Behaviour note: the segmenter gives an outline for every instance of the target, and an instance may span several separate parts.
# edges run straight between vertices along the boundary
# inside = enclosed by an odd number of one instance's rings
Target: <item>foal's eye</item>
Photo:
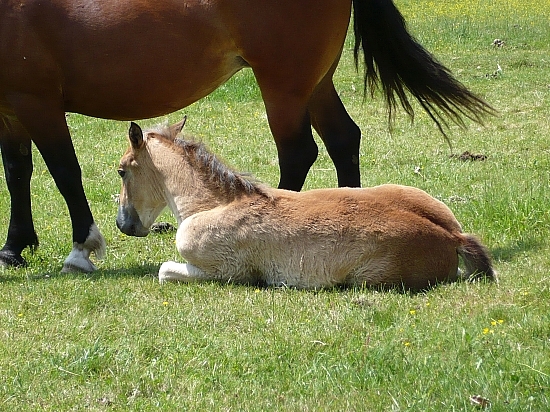
[[[120,177],[123,178],[125,176],[126,172],[126,171],[122,169],[118,169],[117,171]]]

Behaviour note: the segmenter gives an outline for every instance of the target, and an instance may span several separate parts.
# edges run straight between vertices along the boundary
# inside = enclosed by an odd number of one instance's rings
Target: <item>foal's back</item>
[[[298,193],[282,190],[276,190],[277,203],[283,213],[283,208],[298,209],[302,212],[295,215],[296,223],[301,225],[301,216],[319,216],[331,221],[362,228],[367,230],[376,229],[382,236],[386,231],[390,234],[395,230],[407,230],[414,222],[440,228],[450,233],[461,232],[461,227],[450,209],[442,202],[432,197],[420,189],[399,185],[387,184],[369,188],[354,188],[318,189]]]
[[[303,256],[310,256],[311,268],[301,271],[305,288],[316,283],[314,279],[304,279],[308,276],[319,276],[324,273],[324,279],[317,279],[329,284],[374,285],[403,285],[408,288],[419,289],[445,281],[456,280],[458,268],[457,250],[464,242],[461,227],[448,207],[419,189],[395,185],[385,185],[372,188],[356,189],[348,188],[315,190],[299,193],[276,190],[275,203],[278,217],[285,226],[286,237],[301,239],[295,245],[301,245]],[[304,269],[305,260],[301,259],[301,269]]]

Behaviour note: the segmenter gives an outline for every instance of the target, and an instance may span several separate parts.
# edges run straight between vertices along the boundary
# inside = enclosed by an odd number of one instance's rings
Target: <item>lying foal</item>
[[[117,224],[122,232],[135,236],[146,236],[158,215],[168,205],[178,220],[176,247],[187,263],[165,262],[159,270],[159,281],[179,281],[184,282],[214,280],[241,283],[261,283],[311,289],[340,285],[399,286],[415,290],[427,288],[441,282],[453,281],[460,277],[459,255],[463,261],[466,271],[462,277],[495,277],[487,251],[474,236],[462,232],[461,227],[448,207],[419,189],[397,185],[384,185],[371,188],[350,188],[322,189],[298,192],[270,188],[253,182],[225,166],[201,144],[176,138],[185,121],[168,128],[152,130],[144,134],[138,125],[132,123],[129,132],[130,147],[120,161],[119,174],[123,178]]]

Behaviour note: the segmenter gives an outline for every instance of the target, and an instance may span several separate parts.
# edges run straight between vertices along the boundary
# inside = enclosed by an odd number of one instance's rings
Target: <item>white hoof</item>
[[[75,243],[73,245],[73,249],[65,261],[61,273],[68,273],[73,272],[90,273],[98,269],[89,259],[90,254],[94,253],[99,260],[105,256],[106,242],[94,222],[90,228],[89,235],[83,244]]]
[[[98,269],[96,267],[90,260],[88,256],[89,256],[89,252],[86,252],[75,247],[65,261],[61,272],[64,273],[78,272],[83,273],[90,273]]]

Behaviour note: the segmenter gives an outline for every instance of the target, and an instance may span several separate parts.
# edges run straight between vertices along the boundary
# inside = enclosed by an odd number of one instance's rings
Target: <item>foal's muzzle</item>
[[[143,237],[149,235],[149,228],[144,226],[141,221],[134,208],[128,207],[119,206],[116,220],[116,224],[119,230],[125,234],[130,236]]]

